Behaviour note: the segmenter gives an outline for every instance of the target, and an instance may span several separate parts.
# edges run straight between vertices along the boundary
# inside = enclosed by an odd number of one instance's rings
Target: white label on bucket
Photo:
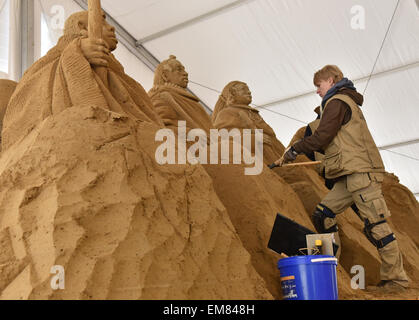
[[[311,262],[314,263],[319,262],[323,262],[332,261],[337,262],[337,259],[335,258],[321,258],[317,259],[312,259]]]
[[[281,283],[283,294],[283,298],[286,300],[290,300],[298,298],[298,296],[296,292],[297,291],[296,289],[295,276],[289,276],[281,278]]]

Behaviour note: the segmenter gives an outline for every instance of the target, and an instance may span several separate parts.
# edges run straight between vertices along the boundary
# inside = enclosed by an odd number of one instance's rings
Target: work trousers
[[[390,216],[382,191],[381,187],[384,176],[382,173],[356,173],[343,177],[338,180],[328,195],[320,203],[338,215],[354,204],[358,207],[361,219],[365,222],[366,220],[371,224],[381,222]],[[403,259],[396,239],[382,248],[378,250],[382,262],[380,272],[381,280],[392,280],[406,287],[408,286],[408,279],[403,266]],[[372,237],[376,240],[380,240],[393,233],[387,221],[372,228],[371,233]],[[326,218],[324,227],[329,228],[337,223],[335,218]]]

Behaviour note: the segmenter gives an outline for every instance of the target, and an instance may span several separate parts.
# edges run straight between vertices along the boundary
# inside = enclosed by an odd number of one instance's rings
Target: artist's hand
[[[285,150],[284,154],[281,159],[281,166],[286,163],[292,162],[292,161],[296,160],[296,158],[298,154],[293,147],[294,146],[292,146]]]
[[[88,61],[91,65],[95,66],[108,67],[108,60],[110,53],[108,46],[104,40],[98,39],[92,40],[84,36],[81,40],[80,47],[83,54]]]
[[[271,169],[273,169],[276,167],[282,167],[284,164],[295,160],[298,154],[293,147],[289,147],[289,148],[285,150],[284,155],[278,160],[272,164],[267,166]]]

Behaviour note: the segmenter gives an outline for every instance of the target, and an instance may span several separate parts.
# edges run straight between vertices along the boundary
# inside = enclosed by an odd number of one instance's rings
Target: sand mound
[[[265,169],[260,176],[244,176],[242,166],[224,165],[217,166],[157,165],[154,158],[156,125],[142,123],[97,107],[74,107],[46,119],[29,135],[2,154],[0,161],[0,242],[2,246],[0,257],[0,290],[2,299],[265,299],[280,298],[279,271],[275,268],[279,256],[266,248],[277,211],[314,231],[309,217],[315,206],[328,191],[324,186],[324,182],[312,168],[283,168],[272,171]],[[338,218],[343,249],[338,270],[340,299],[376,298],[376,296],[351,288],[351,268],[355,265],[365,266],[367,286],[378,282],[380,262],[377,252],[361,232],[363,225],[350,208]],[[417,238],[419,210],[417,202],[409,190],[401,185],[393,175],[387,175],[383,188],[392,216],[390,220],[402,251],[406,270],[413,286],[417,285],[419,277]],[[62,265],[65,271],[65,290],[51,290],[51,266]]]
[[[2,247],[0,258],[0,292],[3,299],[271,299],[264,282],[252,266],[250,256],[241,243],[223,205],[214,191],[211,179],[201,166],[158,166],[154,159],[156,126],[137,122],[97,107],[73,107],[45,120],[30,135],[3,153],[0,162],[0,240]],[[52,291],[50,268],[55,265],[62,265],[65,271],[65,290]]]

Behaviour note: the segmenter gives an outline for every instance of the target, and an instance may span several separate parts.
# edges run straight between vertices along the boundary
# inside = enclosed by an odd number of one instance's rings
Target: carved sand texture
[[[80,107],[76,106],[48,119],[21,142],[6,151],[0,161],[0,239],[3,249],[0,258],[5,271],[0,274],[0,290],[4,299],[272,299],[263,281],[253,268],[250,255],[244,248],[222,204],[214,191],[211,179],[201,166],[158,166],[154,159],[155,145],[154,136],[159,127],[152,124],[141,123],[98,107]],[[52,291],[50,284],[50,268],[54,265],[63,265],[66,273],[65,291]]]
[[[266,164],[271,164],[280,158],[284,152],[285,148],[281,142],[277,139],[274,131],[263,119],[260,115],[258,110],[250,106],[252,99],[250,90],[246,83],[238,81],[232,81],[224,88],[220,97],[216,104],[212,118],[213,126],[218,129],[228,129],[226,130],[238,129],[242,132],[246,129],[252,129],[252,142],[255,136],[254,132],[256,129],[263,130],[263,159]],[[254,153],[254,148],[251,149]]]

